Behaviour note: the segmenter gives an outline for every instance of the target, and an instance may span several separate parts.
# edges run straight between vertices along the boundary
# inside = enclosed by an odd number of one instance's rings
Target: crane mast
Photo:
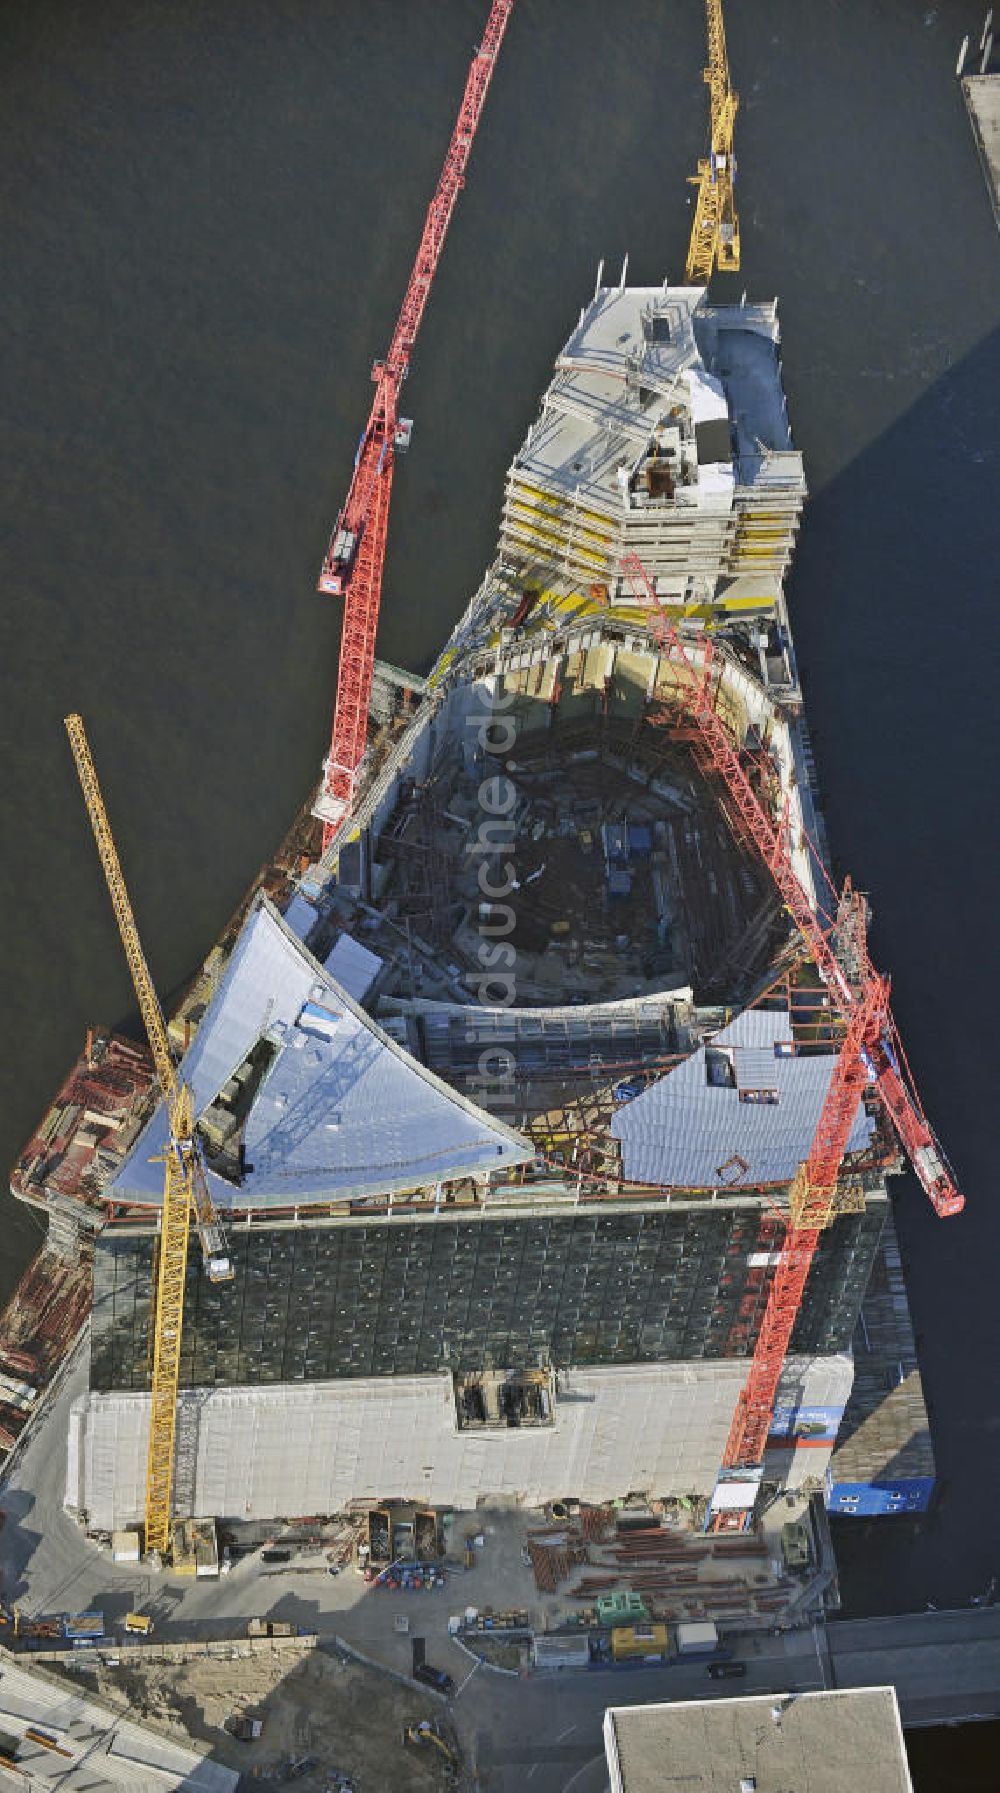
[[[207,1273],[211,1281],[228,1281],[234,1276],[225,1236],[212,1204],[194,1132],[191,1091],[177,1076],[163,1015],[141,943],[81,716],[74,714],[65,718],[65,725],[153,1058],[168,1118],[169,1138],[164,1157],[164,1197],[159,1246],[154,1316],[152,1390],[146,1483],[145,1542],[147,1551],[165,1553],[169,1545],[179,1363],[189,1234],[192,1217],[198,1229]]]
[[[457,198],[514,0],[493,0],[483,39],[472,60],[461,105],[387,355],[374,366],[372,376],[376,389],[367,423],[359,443],[348,493],[337,519],[318,581],[319,592],[344,596],[345,603],[331,744],[314,813],[322,820],[324,852],[352,807],[359,770],[365,749],[394,462],[408,444],[412,425],[399,415],[399,397]]]
[[[734,194],[735,177],[734,134],[738,97],[731,87],[721,0],[706,0],[708,64],[703,73],[710,94],[710,148],[708,158],[699,160],[697,175],[688,178],[698,189],[685,273],[687,285],[706,285],[715,267],[727,273],[740,270],[740,234]]]
[[[722,1471],[756,1471],[763,1462],[779,1384],[808,1278],[822,1232],[840,1213],[863,1204],[863,1195],[857,1203],[852,1192],[840,1192],[838,1181],[857,1110],[871,1075],[863,1057],[865,1035],[884,1020],[888,995],[888,981],[873,976],[851,1019],[828,1086],[808,1158],[800,1166],[788,1189],[789,1216],[747,1380],[739,1396],[722,1461]],[[715,1530],[746,1529],[752,1508],[718,1508],[713,1519]]]
[[[838,1180],[858,1105],[867,1084],[875,1084],[918,1178],[939,1217],[958,1213],[965,1204],[915,1095],[906,1088],[900,1066],[902,1054],[889,1005],[889,981],[875,971],[867,951],[864,904],[847,882],[838,914],[843,965],[791,863],[783,820],[776,826],[762,805],[711,699],[710,642],[702,637],[707,672],[700,676],[637,554],[628,554],[621,564],[634,592],[648,612],[650,628],[662,651],[684,674],[686,707],[710,766],[723,779],[743,827],[765,861],[847,1028],[808,1155],[789,1186],[789,1220],[745,1387],[739,1398],[723,1460],[723,1470],[756,1469],[763,1459],[778,1384],[821,1231],[852,1202],[838,1190]],[[717,1529],[744,1528],[750,1517],[746,1508],[719,1509],[714,1517]]]

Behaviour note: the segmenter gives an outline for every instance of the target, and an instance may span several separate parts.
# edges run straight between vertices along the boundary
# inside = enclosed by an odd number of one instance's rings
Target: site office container
[[[659,1623],[636,1623],[629,1626],[613,1628],[611,1632],[611,1651],[613,1661],[648,1660],[661,1659],[667,1654],[669,1647],[669,1636],[667,1627]]]
[[[676,1627],[676,1645],[678,1655],[714,1655],[718,1653],[719,1639],[717,1627],[713,1621],[689,1621],[678,1623]]]

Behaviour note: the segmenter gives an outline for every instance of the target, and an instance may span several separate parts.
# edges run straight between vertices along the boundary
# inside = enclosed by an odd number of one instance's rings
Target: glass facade
[[[184,1386],[213,1386],[453,1371],[673,1361],[746,1355],[753,1349],[782,1232],[778,1223],[746,1208],[713,1211],[660,1207],[623,1211],[606,1206],[550,1215],[335,1222],[235,1231],[229,1242],[236,1276],[232,1283],[210,1284],[193,1241],[188,1263],[181,1378]],[[96,1390],[143,1389],[149,1383],[152,1235],[105,1233],[96,1241],[91,1383]],[[864,1213],[843,1215],[822,1237],[791,1344],[797,1353],[833,1353],[849,1346],[884,1218],[885,1203],[874,1201]]]

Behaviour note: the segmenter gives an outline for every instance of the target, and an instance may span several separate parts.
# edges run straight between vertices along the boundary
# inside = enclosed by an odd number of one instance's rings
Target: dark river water
[[[194,968],[316,775],[329,733],[340,615],[313,585],[369,400],[369,362],[387,343],[487,0],[101,0],[13,0],[0,12],[0,345],[3,354],[0,567],[2,999],[0,1161],[11,1162],[94,1021],[129,1018],[131,990],[60,722],[71,707],[85,713],[148,953],[163,992]],[[941,1475],[942,1496],[932,1517],[840,1527],[848,1605],[855,1612],[966,1600],[1000,1570],[1000,1457],[996,985],[998,243],[953,68],[962,34],[980,29],[981,5],[883,0],[740,0],[728,9],[730,59],[738,92],[743,272],[719,292],[781,297],[788,406],[812,487],[790,597],[836,858],[875,899],[875,956],[894,976],[895,1006],[926,1104],[969,1193],[965,1216],[939,1223],[909,1177],[898,1185],[898,1216]],[[701,0],[518,0],[405,393],[415,444],[397,479],[379,651],[401,664],[426,666],[493,554],[505,470],[603,257],[641,283],[681,277],[691,208],[686,178],[703,146],[706,106]],[[6,1200],[2,1295],[39,1239],[34,1218]]]

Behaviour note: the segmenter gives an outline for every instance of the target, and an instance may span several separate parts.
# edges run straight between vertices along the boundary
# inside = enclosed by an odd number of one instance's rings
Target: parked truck
[[[247,1630],[247,1636],[251,1638],[274,1637],[288,1637],[296,1635],[296,1628],[291,1622],[272,1620],[255,1616],[248,1621]]]
[[[261,1737],[263,1730],[263,1716],[256,1712],[247,1711],[230,1715],[224,1722],[224,1730],[239,1741],[254,1742]]]
[[[782,1526],[781,1535],[781,1549],[785,1564],[790,1571],[797,1573],[807,1571],[811,1562],[811,1554],[808,1531],[803,1523],[791,1521]]]

